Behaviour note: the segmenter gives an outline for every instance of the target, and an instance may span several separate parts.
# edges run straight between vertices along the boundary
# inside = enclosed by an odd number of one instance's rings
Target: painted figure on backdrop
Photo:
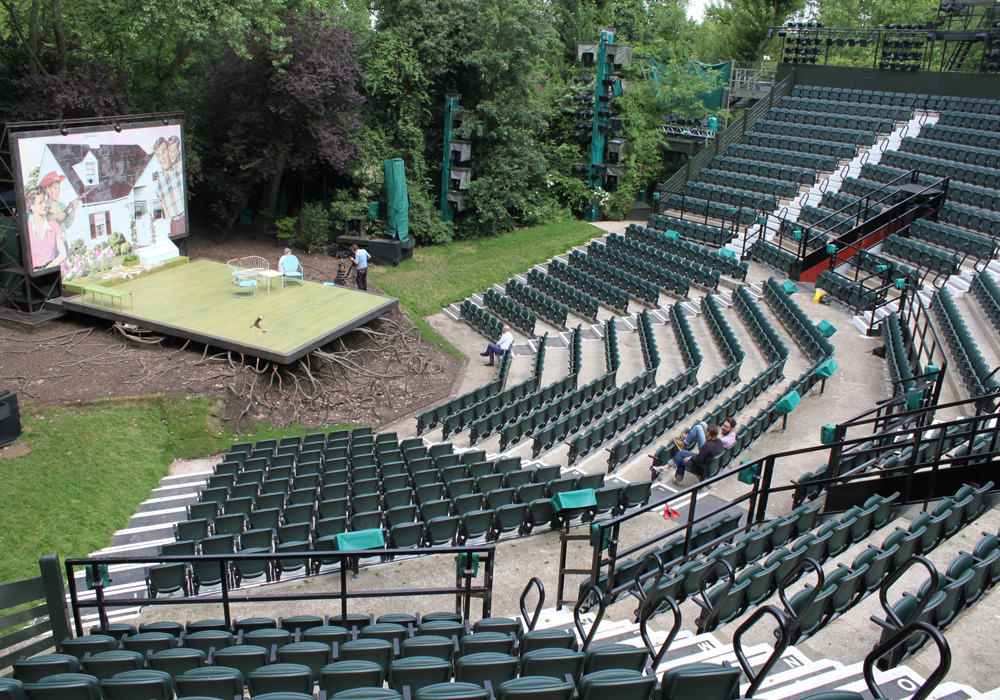
[[[28,230],[31,259],[31,264],[34,269],[40,269],[61,263],[65,258],[65,238],[60,225],[58,221],[48,218],[47,211],[46,195],[39,189],[30,189],[26,195],[25,202],[28,215]]]

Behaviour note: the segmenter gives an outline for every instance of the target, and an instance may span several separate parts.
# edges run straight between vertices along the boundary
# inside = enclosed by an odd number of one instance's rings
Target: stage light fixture
[[[69,132],[68,128],[67,128],[63,126],[63,127],[60,128],[60,132],[62,136],[67,136]]]
[[[122,129],[121,125],[116,123],[114,126],[114,130],[118,133],[119,133],[123,130]]]

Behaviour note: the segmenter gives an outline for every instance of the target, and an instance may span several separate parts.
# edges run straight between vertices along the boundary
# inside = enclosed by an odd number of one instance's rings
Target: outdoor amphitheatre
[[[32,115],[30,101],[0,103],[5,123],[0,158],[0,505],[0,700],[371,699],[902,700],[1000,698],[1000,662],[990,639],[1000,608],[1000,430],[1000,78],[1000,3],[932,3],[891,23],[846,18],[827,3],[723,1],[700,20],[684,19],[684,3],[648,3],[648,21],[692,33],[690,51],[717,62],[656,61],[657,30],[628,25],[623,2],[598,3],[545,39],[524,2],[511,2],[503,38],[568,54],[544,64],[571,98],[547,117],[552,143],[526,136],[523,118],[495,117],[521,93],[544,104],[556,90],[517,73],[524,47],[503,54],[507,73],[470,48],[460,71],[444,70],[420,51],[467,48],[409,2],[381,3],[358,24],[283,14],[276,42],[193,49],[202,70],[169,76],[180,95],[201,94],[197,115],[165,97],[151,110]],[[220,123],[217,101],[271,100],[270,117],[318,125],[299,87],[343,109],[323,138],[297,134],[275,148],[237,142],[250,122]],[[409,105],[378,52],[389,50],[442,94]],[[774,11],[741,50],[733,22],[758,4]],[[323,88],[319,59],[334,61],[352,87]],[[284,149],[282,166],[252,182],[245,173]],[[548,157],[549,175],[533,181],[529,145]],[[239,65],[269,87],[243,97]],[[319,50],[335,40],[350,44],[350,65]],[[334,129],[346,120],[369,141],[360,147]],[[12,91],[46,82],[1,74]],[[287,64],[271,73],[274,46],[286,46]],[[398,155],[421,125],[421,147]],[[288,133],[278,121],[266,123],[276,143]],[[431,2],[449,22],[460,10]],[[304,138],[319,155],[299,157]]]

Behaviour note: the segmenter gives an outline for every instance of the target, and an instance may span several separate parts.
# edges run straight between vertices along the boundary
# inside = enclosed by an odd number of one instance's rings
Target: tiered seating
[[[465,299],[460,308],[461,317],[469,323],[474,328],[493,342],[501,335],[504,323],[498,318],[481,307],[475,304],[471,300]]]
[[[885,347],[885,355],[893,383],[904,392],[912,390],[915,384],[913,370],[910,362],[907,357],[905,341],[903,335],[897,312],[892,312],[885,320],[880,328]]]
[[[536,431],[534,435],[532,453],[534,457],[595,421],[600,421],[594,428],[602,427],[608,419],[600,420],[607,412],[625,404],[655,386],[655,370],[647,370],[620,386],[609,391],[603,396],[566,413],[560,417],[550,426]],[[654,402],[653,406],[645,406],[645,410],[650,410],[669,398],[666,394],[668,388],[665,384],[647,397],[643,397],[626,407],[625,415],[639,410],[638,405],[642,402]],[[623,420],[620,412],[611,416],[619,421]]]
[[[810,205],[804,205],[801,209],[798,219],[794,222],[786,219],[781,221],[781,230],[783,235],[794,237],[794,232],[809,228],[812,236],[808,244],[811,249],[825,243],[828,237],[826,234],[831,233],[839,235],[847,232],[855,227],[855,219]],[[819,223],[823,226],[821,230],[810,228]]]
[[[538,385],[540,372],[522,382],[506,389],[498,394],[489,397],[479,402],[463,408],[445,417],[442,421],[442,439],[447,439],[449,435],[459,432],[472,423],[495,414],[502,407],[520,399],[551,388],[541,389]]]
[[[978,234],[942,223],[922,219],[918,219],[911,224],[908,231],[910,237],[944,248],[965,253],[977,259],[991,259],[997,251],[997,241],[991,237]],[[957,212],[955,208],[949,211]]]
[[[761,173],[762,177],[791,182],[797,184],[815,184],[817,171],[832,171],[837,167],[838,161],[837,157],[815,153],[796,153],[789,150],[739,143],[733,143],[727,148],[725,156],[716,157],[712,162],[713,167],[748,174],[756,173],[758,168],[763,168],[766,173]],[[782,167],[776,172],[770,164],[777,164]]]
[[[921,285],[923,276],[920,270],[877,254],[866,249],[857,251],[851,261],[852,265],[868,273],[879,275],[884,284],[901,278],[905,280],[908,288],[917,290]]]
[[[773,135],[806,139],[815,143],[823,142],[849,144],[853,154],[857,145],[862,144],[870,146],[874,143],[876,134],[871,131],[856,129],[838,128],[823,126],[810,126],[792,122],[780,121],[769,119],[761,119],[754,123],[753,132]],[[835,153],[826,153],[831,156]]]
[[[573,331],[569,344],[569,362],[568,373],[572,375],[579,375],[582,369],[582,327],[579,323]]]
[[[974,277],[971,287],[972,294],[986,314],[996,331],[1000,333],[1000,287],[989,273],[983,272]]]
[[[697,222],[689,221],[668,215],[652,214],[647,223],[649,228],[663,231],[672,230],[677,232],[682,238],[689,239],[705,244],[715,246],[721,246],[731,241],[734,236],[733,232],[722,227],[709,225]]]
[[[798,262],[798,259],[796,255],[758,237],[747,250],[747,255],[752,259],[757,260],[773,268],[789,273]]]
[[[845,216],[858,216],[859,214],[867,211],[869,217],[882,212],[882,205],[872,203],[868,203],[866,208],[866,203],[864,199],[854,196],[849,193],[840,191],[826,191],[821,199],[821,207],[837,212]]]
[[[946,202],[940,209],[938,213],[940,222],[978,231],[989,236],[1000,236],[1000,213],[963,205],[952,202]]]
[[[592,241],[588,246],[588,254],[596,258],[644,279],[659,289],[686,298],[691,282],[681,274],[669,269],[669,260],[665,260],[654,251],[650,252],[637,247],[633,248],[622,245],[609,236],[608,244]],[[652,288],[646,295],[651,296]]]
[[[828,358],[833,355],[834,347],[783,289],[772,276],[766,281],[763,292],[764,297],[787,330],[810,358],[816,361]]]
[[[1000,131],[1000,115],[996,111],[996,103],[994,99],[989,106],[990,111],[973,111],[971,104],[964,104],[960,100],[947,108],[939,117],[938,124],[949,126],[955,126],[969,128],[977,130],[993,132]]]
[[[1000,161],[1000,152],[992,148],[982,148],[966,145],[962,146],[951,144],[947,142],[915,137],[904,137],[898,150],[908,153],[916,154],[989,168],[996,168]]]
[[[702,297],[701,307],[709,326],[711,332],[722,353],[724,359],[727,365],[741,363],[745,357],[745,353],[739,343],[718,306],[713,295],[709,294]]]
[[[645,367],[648,370],[657,368],[660,363],[660,357],[655,338],[648,310],[643,310],[637,317],[640,346]]]
[[[594,255],[590,255],[575,249],[570,252],[568,264],[623,291],[646,304],[658,304],[660,289],[658,285],[649,282],[636,275],[626,271],[614,264],[601,259]],[[599,254],[602,244],[595,242],[589,244],[588,249],[593,250]]]
[[[622,314],[627,313],[629,293],[583,270],[557,259],[553,259],[548,264],[548,273],[583,292],[596,298],[617,313]]]
[[[931,302],[931,306],[966,388],[972,396],[977,396],[993,389],[1000,385],[996,377],[990,377],[991,370],[978,348],[949,292],[943,288],[937,290]]]
[[[534,336],[534,327],[537,320],[537,316],[521,304],[512,298],[501,294],[491,288],[484,293],[483,298],[485,306],[493,311],[512,326],[528,335]]]
[[[537,268],[532,268],[527,275],[528,283],[533,287],[550,296],[558,302],[564,303],[578,314],[591,321],[595,321],[599,305],[598,299],[555,277]]]
[[[841,186],[841,192],[860,197],[865,197],[871,194],[880,188],[884,183],[867,178],[863,179],[852,177],[847,177],[843,179]],[[892,171],[897,169],[888,169]]]
[[[941,123],[927,123],[922,126],[918,136],[923,138],[981,148],[1000,149],[1000,133],[985,131],[981,129],[968,128]]]
[[[683,361],[688,369],[699,367],[702,361],[702,355],[695,340],[685,313],[679,302],[670,307],[671,319],[671,324],[680,347]]]
[[[686,297],[693,282],[712,289],[718,284],[719,272],[693,262],[685,258],[668,253],[658,248],[630,238],[625,238],[617,234],[612,234],[607,237],[607,248],[616,253],[633,256],[646,262],[662,273],[666,289],[679,296]]]
[[[565,304],[557,301],[548,295],[524,284],[517,280],[512,278],[505,284],[505,291],[508,297],[517,301],[536,312],[542,318],[560,328],[565,328],[569,307]]]
[[[772,194],[762,194],[754,191],[735,188],[703,182],[688,181],[681,192],[687,196],[725,203],[735,206],[750,207],[755,209],[769,211],[775,209],[777,205],[777,197]]]
[[[684,258],[710,270],[715,270],[740,280],[745,280],[749,263],[741,262],[734,256],[727,254],[724,249],[716,250],[697,243],[680,239],[677,232],[661,231],[629,223],[625,234],[627,238]]]
[[[958,271],[961,261],[959,256],[919,242],[902,237],[897,234],[891,234],[882,241],[882,250],[887,254],[915,264],[919,267],[924,268],[940,276],[946,277],[954,274]]]
[[[868,288],[863,284],[831,270],[822,270],[816,279],[816,286],[824,290],[832,296],[858,312],[873,308],[878,300],[878,295],[875,290]]]
[[[882,157],[882,164],[893,167],[909,170],[914,169],[940,177],[947,177],[982,187],[1000,188],[1000,173],[995,169],[917,154],[898,151],[887,151]]]
[[[557,418],[561,415],[597,400],[615,388],[615,374],[612,370],[581,387],[560,395],[553,391],[542,395],[535,395],[527,397],[523,400],[506,405],[501,408],[505,424],[499,426],[501,451],[506,451],[511,445],[515,444]],[[496,429],[492,421],[487,420],[482,423],[473,425],[473,436],[477,441]]]
[[[488,383],[452,400],[443,403],[418,415],[417,419],[416,432],[419,435],[434,427],[447,416],[460,410],[481,402],[498,393],[502,390],[509,371],[512,354],[505,353],[501,358],[496,378]]]
[[[733,168],[718,169],[712,168],[703,168],[698,174],[699,179],[705,182],[738,190],[751,191],[782,198],[790,198],[798,195],[798,183],[785,179],[776,179],[754,175],[737,171]],[[710,165],[715,166],[715,158]]]
[[[733,304],[735,309],[747,328],[752,338],[757,343],[766,359],[772,363],[784,360],[788,357],[788,350],[747,289],[741,285],[736,291],[733,297]]]

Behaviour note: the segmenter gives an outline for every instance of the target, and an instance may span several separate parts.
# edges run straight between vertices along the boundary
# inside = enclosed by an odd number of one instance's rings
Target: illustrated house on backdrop
[[[157,181],[162,171],[155,157],[138,145],[103,145],[94,147],[84,144],[49,144],[48,149],[57,166],[57,172],[65,176],[61,200],[65,202],[74,197],[81,197],[80,205],[73,223],[67,231],[67,245],[72,246],[75,241],[82,240],[89,249],[107,240],[111,233],[120,232],[137,248],[154,243],[154,233],[169,232],[169,226],[158,197]]]

